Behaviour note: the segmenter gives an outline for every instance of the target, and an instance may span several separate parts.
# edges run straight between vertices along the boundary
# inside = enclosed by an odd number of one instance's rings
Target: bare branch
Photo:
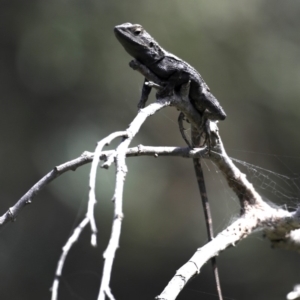
[[[77,167],[85,164],[91,161],[90,157],[83,155],[73,160],[56,167],[51,171],[47,174],[28,190],[28,192],[20,198],[14,206],[8,209],[8,210],[4,215],[0,217],[0,227],[4,225],[10,221],[15,221],[20,211],[26,206],[31,203],[33,199],[47,184],[51,182],[56,178],[66,172],[70,170],[75,171]]]
[[[291,236],[289,233],[294,230],[300,228],[300,220],[298,211],[291,213],[280,208],[273,208],[263,201],[260,196],[255,190],[251,184],[247,181],[246,176],[239,171],[227,155],[225,151],[218,133],[217,125],[212,124],[210,133],[214,134],[214,151],[210,155],[211,160],[216,163],[226,178],[229,185],[236,193],[240,200],[241,206],[241,217],[220,233],[212,240],[204,246],[196,251],[192,258],[184,265],[179,269],[161,294],[155,299],[166,300],[174,300],[190,279],[200,273],[200,269],[207,261],[216,256],[222,251],[234,245],[241,240],[245,238],[255,230],[263,230],[275,236],[281,235],[283,241],[285,237]]]
[[[123,199],[123,191],[125,179],[127,172],[127,168],[125,160],[127,150],[131,142],[139,130],[141,126],[146,120],[150,116],[164,107],[170,105],[170,101],[162,99],[140,110],[138,114],[129,126],[129,127],[126,131],[126,137],[116,149],[116,183],[113,199],[115,204],[114,217],[111,235],[107,248],[103,255],[105,260],[104,264],[102,277],[98,300],[105,300],[105,294],[111,298],[112,296],[109,286],[111,276],[112,266],[114,261],[115,253],[119,245],[123,215],[122,207]]]
[[[70,237],[65,245],[62,250],[63,250],[60,259],[59,259],[56,271],[55,276],[51,290],[52,292],[51,300],[57,300],[58,298],[58,291],[60,279],[65,261],[70,250],[73,245],[78,239],[80,235],[85,227],[89,222],[88,216],[87,218],[86,216],[76,228],[73,233]]]
[[[268,209],[256,207],[250,207],[246,214],[240,218],[216,236],[213,240],[197,250],[193,256],[188,261],[188,262],[179,269],[161,294],[155,299],[164,300],[174,300],[190,279],[199,274],[201,267],[213,257],[219,255],[220,252],[232,246],[234,246],[241,240],[245,238],[255,230],[271,224],[275,226],[280,224],[284,218],[293,218],[292,214],[283,210],[278,210],[268,207]]]
[[[92,232],[91,241],[92,246],[96,246],[97,244],[97,230],[96,223],[94,217],[94,207],[97,201],[96,200],[95,190],[96,184],[96,178],[97,170],[99,162],[99,158],[102,150],[105,145],[109,145],[113,139],[120,137],[124,137],[128,136],[126,131],[122,131],[120,132],[116,132],[111,134],[107,137],[98,142],[95,152],[94,158],[93,159],[90,173],[89,188],[90,189],[89,193],[89,197],[87,213],[87,217],[89,220],[91,227]]]
[[[246,210],[248,206],[253,205],[261,206],[263,207],[267,205],[261,198],[254,188],[252,184],[246,179],[246,175],[240,172],[240,171],[234,164],[227,154],[222,143],[216,123],[210,122],[211,130],[211,139],[213,144],[213,148],[210,152],[210,158],[219,168],[223,174],[226,179],[228,184],[236,194],[240,201],[242,213]]]
[[[286,298],[286,299],[291,300],[299,299],[300,297],[300,286],[299,284],[294,286],[294,290],[288,293],[287,297]]]
[[[79,157],[55,167],[47,174],[35,184],[18,200],[16,204],[0,217],[0,227],[6,224],[10,221],[14,221],[22,209],[32,202],[35,196],[48,184],[61,175],[68,171],[75,171],[79,167],[93,161],[94,153],[86,151]],[[203,156],[206,151],[204,148],[190,149],[186,147],[160,147],[144,146],[140,145],[140,146],[127,149],[126,154],[127,157],[144,156],[178,156],[187,158]],[[108,151],[103,151],[99,156],[100,160],[105,160],[108,158],[112,159],[112,163],[116,155],[116,150],[110,150]],[[102,165],[108,167],[109,167],[108,161]]]

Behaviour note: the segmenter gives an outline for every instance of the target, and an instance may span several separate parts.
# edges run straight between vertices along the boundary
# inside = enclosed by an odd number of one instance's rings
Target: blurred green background
[[[163,47],[186,60],[200,72],[227,113],[228,118],[219,124],[224,144],[230,156],[270,170],[275,173],[260,173],[261,169],[244,169],[265,197],[278,204],[296,208],[299,197],[299,181],[293,179],[299,171],[300,58],[300,1],[251,0],[193,1],[160,0],[144,1],[88,0],[84,1],[2,0],[0,4],[0,160],[1,168],[0,179],[1,215],[11,206],[39,179],[56,165],[77,157],[85,150],[93,151],[97,141],[114,131],[125,129],[136,114],[143,78],[128,67],[129,57],[114,37],[113,27],[124,22],[140,23],[158,40]],[[121,240],[113,271],[112,290],[117,299],[152,299],[159,294],[178,268],[189,259],[196,249],[207,241],[201,204],[191,162],[185,158],[128,158],[129,171],[125,185],[123,226]],[[36,197],[32,205],[22,212],[15,223],[8,224],[0,233],[0,299],[50,299],[50,288],[61,249],[74,228],[85,214],[88,191],[89,164],[57,179]],[[297,253],[271,249],[268,241],[264,241],[261,233],[257,233],[221,255],[218,260],[224,299],[283,299],[295,283],[300,282],[299,257]],[[102,272],[102,255],[110,236],[113,208],[111,201],[114,185],[114,168],[108,171],[99,170],[96,211],[99,234],[98,248],[94,249],[89,244],[90,230],[86,229],[79,241],[71,251],[66,263],[58,299],[96,299]],[[238,215],[239,203],[214,165],[204,164],[216,232],[220,231]],[[177,127],[177,111],[169,108],[150,118],[142,128],[132,145],[184,146]],[[210,264],[207,264],[177,299],[217,299]],[[276,173],[286,174],[288,178],[280,178]]]

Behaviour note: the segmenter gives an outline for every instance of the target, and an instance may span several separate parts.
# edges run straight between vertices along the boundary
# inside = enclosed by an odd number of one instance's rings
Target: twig
[[[10,221],[15,221],[20,211],[25,207],[32,202],[33,198],[49,183],[59,176],[66,172],[71,170],[75,172],[76,168],[87,163],[91,161],[90,157],[83,155],[82,156],[58,166],[55,167],[47,174],[29,189],[26,194],[21,197],[14,206],[10,207],[6,213],[0,217],[0,227],[5,225]]]
[[[104,146],[109,144],[115,138],[128,135],[125,131],[121,132],[116,132],[111,134],[105,138],[98,142],[92,162],[91,170],[90,174],[89,187],[90,188],[88,204],[86,216],[82,221],[76,228],[64,248],[57,266],[56,273],[52,288],[52,300],[57,300],[58,290],[60,278],[65,261],[70,249],[73,245],[78,239],[84,228],[89,222],[92,230],[91,241],[92,246],[97,246],[97,229],[95,220],[94,215],[94,207],[96,203],[95,189],[95,185],[97,169],[101,152]]]
[[[192,149],[188,147],[159,147],[147,146],[139,145],[139,146],[127,149],[126,155],[127,157],[144,156],[154,156],[152,157],[166,156],[190,158],[194,158],[207,157],[207,152],[206,148],[194,148]],[[106,157],[107,159],[102,165],[102,167],[108,169],[113,162],[116,156],[116,150],[106,151],[102,152],[102,156]],[[87,153],[88,155],[92,155],[92,153]]]
[[[124,137],[128,136],[126,131],[122,131],[120,132],[116,132],[111,134],[107,137],[103,139],[99,142],[98,143],[95,151],[90,173],[89,186],[89,197],[87,213],[86,215],[89,220],[91,227],[92,234],[91,237],[91,242],[92,246],[96,246],[97,244],[97,230],[96,223],[94,217],[94,207],[97,201],[96,200],[95,188],[96,186],[96,178],[97,170],[100,158],[100,155],[102,150],[105,145],[110,145],[111,141],[118,137]]]
[[[119,245],[123,215],[122,207],[124,183],[127,171],[127,168],[125,160],[127,150],[132,140],[139,130],[141,126],[149,116],[153,115],[156,112],[166,106],[170,105],[170,101],[161,99],[141,110],[126,130],[127,136],[116,149],[116,184],[113,199],[115,204],[114,217],[111,235],[107,248],[104,253],[104,262],[103,273],[98,298],[98,300],[105,300],[105,294],[111,299],[113,299],[109,286],[111,276],[112,266],[114,261],[115,253]]]
[[[298,284],[299,285],[295,285],[293,291],[289,292],[287,295],[286,299],[291,300],[299,299],[300,297],[300,285]]]
[[[112,300],[114,299],[109,287],[110,276],[115,253],[118,246],[121,229],[121,224],[123,216],[122,209],[122,202],[123,188],[126,172],[125,158],[127,149],[130,143],[147,117],[151,115],[163,107],[169,104],[169,102],[160,101],[141,111],[126,131],[116,132],[103,139],[98,143],[94,154],[91,168],[89,185],[90,189],[87,213],[85,218],[78,226],[64,248],[56,270],[56,274],[52,289],[52,300],[56,300],[57,298],[60,276],[68,253],[73,244],[76,242],[84,227],[90,222],[92,233],[91,244],[96,247],[96,238],[97,230],[94,215],[94,207],[96,203],[95,189],[96,183],[96,174],[103,147],[108,144],[114,139],[118,137],[123,137],[124,141],[119,146],[115,152],[116,154],[116,165],[117,169],[116,176],[116,185],[114,198],[115,202],[115,214],[111,237],[108,247],[104,255],[105,260],[102,281],[98,299],[105,299],[105,294]]]
[[[68,240],[64,247],[63,247],[61,256],[58,262],[56,271],[55,276],[51,290],[52,292],[51,300],[57,300],[58,296],[58,291],[60,279],[62,272],[63,267],[67,256],[70,250],[73,245],[78,239],[80,235],[85,227],[89,222],[89,221],[88,217],[85,217],[73,232],[73,233]]]
[[[114,299],[109,287],[112,266],[116,250],[118,248],[123,216],[122,208],[123,188],[127,169],[125,161],[126,152],[130,143],[138,131],[140,127],[148,117],[170,103],[167,101],[157,101],[157,102],[140,111],[136,118],[135,118],[126,131],[118,132],[112,134],[98,142],[94,155],[91,168],[89,186],[90,188],[88,206],[86,217],[75,230],[64,249],[58,264],[56,275],[53,285],[52,292],[52,300],[56,300],[59,283],[59,278],[61,274],[65,260],[69,250],[78,238],[83,229],[86,225],[87,221],[91,224],[92,234],[91,242],[93,246],[96,246],[96,238],[97,230],[94,215],[94,207],[96,203],[95,189],[96,183],[96,176],[98,165],[103,147],[108,144],[114,139],[121,136],[125,139],[120,144],[116,150],[116,182],[115,193],[113,198],[115,202],[115,213],[110,241],[104,255],[105,260],[104,264],[102,280],[98,299],[105,299],[106,294],[110,299]],[[71,237],[76,236],[76,239]]]
[[[31,203],[35,196],[48,184],[61,175],[68,171],[75,171],[78,167],[92,162],[95,153],[85,151],[80,157],[79,157],[55,167],[34,185],[17,201],[15,205],[8,209],[0,218],[0,227],[11,221],[15,221],[18,215],[27,205]],[[144,146],[140,145],[140,146],[127,149],[126,154],[127,157],[144,156],[178,156],[187,158],[194,157],[199,157],[205,153],[204,149],[191,149],[184,147],[160,147]],[[108,158],[112,159],[112,163],[116,155],[115,150],[111,150],[107,151],[103,151],[99,156],[100,160],[105,160]],[[104,167],[108,168],[111,164],[104,163]]]
[[[195,254],[179,269],[160,295],[156,297],[156,299],[163,300],[175,300],[179,293],[186,285],[189,280],[200,273],[201,267],[213,257],[217,256],[222,251],[232,246],[234,246],[240,241],[245,238],[255,230],[264,226],[268,226],[268,223],[275,226],[279,224],[283,218],[287,218],[292,217],[292,214],[286,211],[273,209],[269,206],[268,210],[253,208],[254,209],[249,209],[245,215],[237,220],[235,222],[220,233],[211,241],[197,250]]]

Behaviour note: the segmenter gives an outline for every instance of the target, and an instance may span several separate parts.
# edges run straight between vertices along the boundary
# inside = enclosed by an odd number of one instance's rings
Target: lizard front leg
[[[164,62],[160,61],[159,69],[165,69],[169,72],[169,76],[166,81],[167,83],[163,88],[158,94],[161,97],[165,97],[169,96],[173,94],[174,90],[177,91],[182,85],[186,83],[190,80],[190,76],[186,71],[184,65],[180,64],[176,64],[175,68],[172,64],[168,64],[168,62]]]

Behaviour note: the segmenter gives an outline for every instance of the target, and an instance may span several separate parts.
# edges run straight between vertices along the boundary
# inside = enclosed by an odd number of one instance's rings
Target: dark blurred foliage
[[[125,129],[134,117],[143,79],[128,67],[129,57],[115,39],[112,27],[125,22],[141,23],[165,48],[188,61],[199,70],[228,114],[226,121],[218,124],[229,155],[270,170],[290,176],[296,175],[299,169],[300,59],[300,3],[296,1],[253,0],[187,1],[165,0],[142,1],[90,0],[83,1],[1,0],[0,5],[0,152],[1,214],[16,202],[31,186],[54,166],[79,156],[84,150],[93,151],[97,141],[114,131]],[[142,158],[128,159],[129,172],[125,186],[123,227],[121,241],[113,270],[112,291],[118,299],[152,299],[159,294],[178,268],[187,261],[196,248],[207,242],[202,210],[191,161],[177,158]],[[61,249],[72,231],[84,215],[86,207],[89,165],[56,179],[36,197],[32,205],[23,211],[14,224],[10,223],[0,233],[0,299],[50,299],[50,288]],[[221,255],[218,260],[225,299],[285,299],[285,295],[300,278],[298,254],[279,250],[271,250],[268,242],[263,240],[261,233],[257,233]],[[102,272],[102,256],[110,234],[113,211],[111,200],[114,184],[114,169],[108,171],[100,170],[98,184],[97,224],[99,229],[99,248],[92,248],[89,243],[90,233],[88,228],[70,253],[63,274],[59,299],[96,299]],[[238,215],[238,202],[214,166],[207,163],[205,167],[209,196],[212,206],[216,233],[224,228]],[[147,121],[132,145],[184,145],[177,128],[177,112],[170,108],[161,112]],[[206,265],[182,293],[178,299],[217,299],[210,265]],[[296,190],[293,201],[279,197],[273,199],[272,188],[262,192],[270,201],[296,207],[299,196]]]

